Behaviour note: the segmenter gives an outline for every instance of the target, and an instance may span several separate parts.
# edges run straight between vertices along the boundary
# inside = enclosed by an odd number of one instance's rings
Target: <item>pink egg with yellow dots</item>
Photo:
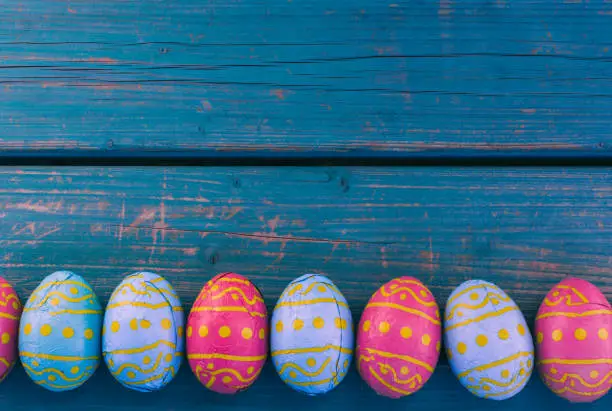
[[[186,343],[187,355],[191,369],[203,385],[213,391],[223,394],[233,394],[246,389],[256,380],[266,360],[268,343],[268,330],[267,311],[262,296],[255,286],[243,276],[233,273],[227,273],[218,275],[205,284],[192,307],[187,323],[187,339]]]
[[[19,324],[22,308],[20,301],[14,289],[4,278],[0,277],[0,382],[3,381],[10,372],[16,362],[17,356],[17,337]]]
[[[380,395],[392,398],[399,398],[416,392],[427,382],[434,370],[438,361],[441,344],[441,325],[438,306],[431,292],[417,279],[410,277],[399,277],[381,286],[370,299],[361,317],[357,337],[357,365],[359,373],[366,383]]]
[[[612,387],[612,341],[609,334],[612,316],[612,309],[606,298],[596,286],[587,281],[576,278],[567,278],[558,284],[547,294],[538,311],[535,323],[537,353],[539,374],[546,385],[556,394],[572,402],[591,402],[605,395]]]

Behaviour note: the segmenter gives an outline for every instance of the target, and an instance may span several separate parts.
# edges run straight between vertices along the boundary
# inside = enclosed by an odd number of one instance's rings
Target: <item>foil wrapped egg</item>
[[[258,377],[267,358],[268,336],[267,310],[260,292],[247,278],[235,273],[224,273],[216,276],[205,284],[192,307],[187,323],[187,354],[191,369],[202,384],[212,391],[223,394],[234,394],[250,387]]]
[[[17,358],[17,339],[19,324],[22,308],[20,301],[14,289],[4,278],[0,277],[0,382],[4,380],[13,368]]]
[[[433,294],[418,280],[411,277],[400,277],[381,286],[371,297],[362,315],[357,333],[357,344],[356,353],[358,371],[365,382],[379,394],[392,398],[399,398],[416,392],[427,382],[436,367],[441,347],[441,323],[438,307]]]
[[[27,301],[21,319],[19,331],[19,356],[28,376],[37,384],[52,391],[66,391],[75,389],[85,383],[97,369],[100,361],[100,340],[102,317],[102,309],[96,295],[90,285],[80,276],[68,271],[58,271],[46,277],[33,292]]]
[[[611,329],[612,309],[606,298],[596,286],[587,281],[576,278],[567,278],[551,289],[544,299],[538,311],[535,322],[536,340],[539,373],[546,386],[556,394],[572,402],[591,402],[605,395],[612,387],[612,347],[609,334]]]
[[[444,335],[450,366],[460,383],[476,396],[494,400],[503,400],[513,397],[523,389],[529,380],[534,366],[534,350],[532,338],[524,317],[517,305],[504,291],[492,283],[480,280],[471,280],[463,283],[451,293],[446,306]]]
[[[184,313],[179,297],[167,280],[156,274],[148,272],[139,272],[126,277],[114,291],[109,300],[104,317],[102,348],[104,358],[109,370],[116,380],[124,386],[137,391],[146,392],[156,391],[166,386],[175,376],[181,366],[184,344]]]
[[[277,372],[283,381],[292,388],[307,395],[317,395],[326,393],[336,387],[344,378],[348,371],[353,356],[354,340],[352,317],[346,299],[330,279],[321,275],[307,274],[292,281],[282,293],[274,309],[271,324],[271,355]]]

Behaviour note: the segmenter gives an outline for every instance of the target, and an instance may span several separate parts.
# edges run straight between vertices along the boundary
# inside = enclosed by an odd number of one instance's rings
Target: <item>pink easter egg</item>
[[[234,273],[227,273],[218,275],[205,284],[192,307],[187,323],[187,335],[186,348],[190,367],[202,384],[213,391],[224,394],[232,394],[247,389],[258,377],[267,357],[268,337],[267,311],[262,296],[254,285],[244,277]]]
[[[22,305],[14,289],[4,278],[0,277],[0,382],[4,380],[15,364],[17,357],[17,340],[19,321],[22,311]]]
[[[357,365],[359,373],[369,386],[381,395],[393,398],[399,398],[416,392],[427,382],[436,366],[441,346],[441,325],[438,307],[433,295],[419,280],[411,277],[399,277],[381,286],[370,299],[361,317],[357,337]]]
[[[567,278],[558,284],[547,294],[538,311],[535,322],[536,340],[539,373],[543,381],[554,393],[572,402],[591,402],[605,395],[611,387],[612,375],[612,347],[609,335],[612,310],[606,298],[597,287],[587,281],[575,278]]]

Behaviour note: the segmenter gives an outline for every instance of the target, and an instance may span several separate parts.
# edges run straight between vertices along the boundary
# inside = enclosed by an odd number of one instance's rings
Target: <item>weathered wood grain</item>
[[[44,276],[63,267],[86,276],[104,303],[123,276],[138,270],[150,270],[166,276],[174,285],[188,309],[204,282],[220,271],[236,271],[249,277],[261,290],[270,310],[288,281],[306,272],[320,272],[329,275],[347,297],[356,322],[368,298],[383,282],[400,275],[414,275],[430,286],[441,307],[454,286],[469,278],[483,278],[497,283],[515,299],[531,323],[539,303],[551,286],[569,274],[595,282],[608,296],[612,296],[612,175],[609,168],[586,169],[396,168],[216,168],[0,168],[0,273],[15,285],[23,300]],[[337,390],[322,398],[305,398],[284,386],[270,365],[252,389],[232,399],[209,394],[184,367],[178,379],[161,393],[146,395],[131,393],[115,383],[103,368],[84,388],[62,395],[48,393],[30,383],[20,368],[0,388],[0,406],[13,410],[80,410],[84,400],[90,409],[169,410],[204,408],[212,410],[280,409],[372,409],[383,405],[392,409],[455,409],[458,403],[470,410],[510,409],[551,406],[560,409],[570,409],[534,377],[524,392],[513,400],[499,403],[476,399],[458,384],[444,359],[432,379],[418,395],[396,402],[377,397],[353,372]],[[608,409],[612,398],[608,396],[589,409]]]
[[[146,154],[157,152],[199,156],[279,154],[285,156],[337,155],[372,156],[473,155],[543,155],[612,156],[612,100],[608,85],[611,76],[612,3],[603,0],[555,2],[545,0],[400,1],[363,0],[343,1],[244,0],[227,2],[187,0],[73,2],[37,0],[1,1],[0,6],[0,156],[15,156],[42,152],[79,155],[112,155],[124,152]]]

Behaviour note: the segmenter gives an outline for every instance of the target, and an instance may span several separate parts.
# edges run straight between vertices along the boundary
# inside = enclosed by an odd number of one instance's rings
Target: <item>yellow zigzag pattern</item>
[[[154,304],[144,302],[124,301],[107,305],[107,310],[109,309],[127,306],[141,307],[146,308],[155,309],[168,308],[173,310],[171,311],[183,311],[183,306],[170,306],[169,302],[165,302]]]
[[[387,374],[389,371],[392,374],[394,382],[399,384],[404,385],[410,384],[416,381],[418,384],[422,384],[422,376],[418,373],[408,379],[404,380],[400,379],[396,372],[394,368],[387,364],[381,363],[377,363],[382,374]],[[413,388],[415,387],[410,387]]]
[[[411,288],[407,287],[402,287],[396,288],[389,292],[388,292],[383,285],[380,289],[381,294],[385,297],[389,297],[402,292],[408,292],[413,298],[416,301],[422,305],[427,307],[431,307],[436,305],[436,301],[425,301],[420,298]]]
[[[610,371],[601,379],[596,383],[589,383],[583,379],[580,375],[572,373],[568,373],[564,374],[562,378],[556,379],[549,375],[542,373],[543,376],[548,380],[555,383],[565,383],[569,377],[579,381],[584,386],[590,388],[594,388],[598,387],[607,382],[612,375],[612,371]]]
[[[160,352],[151,368],[145,370],[145,369],[141,368],[138,364],[132,363],[124,363],[116,370],[112,371],[112,375],[120,375],[125,369],[129,368],[134,369],[143,374],[149,374],[156,370],[159,365],[164,354],[163,352]]]
[[[424,368],[430,372],[433,372],[433,367],[429,364],[425,362],[419,360],[407,355],[401,355],[370,348],[364,348],[368,353],[380,356],[384,358],[394,358],[402,360],[412,364],[420,366]],[[368,360],[364,358],[364,360]]]
[[[43,306],[51,297],[56,296],[63,300],[68,302],[75,303],[81,302],[90,299],[95,299],[95,294],[91,293],[81,297],[71,297],[61,292],[57,291],[50,291],[38,304],[28,307],[26,307],[24,311],[31,311],[39,308]]]
[[[461,308],[472,310],[477,310],[486,306],[492,299],[492,297],[501,301],[508,302],[512,300],[508,297],[504,297],[502,294],[494,292],[488,292],[483,300],[479,303],[474,305],[467,303],[459,303],[453,306],[446,318],[447,321],[453,318],[455,311]]]
[[[250,383],[256,379],[259,374],[259,371],[252,376],[245,379],[237,370],[230,368],[224,368],[214,371],[210,371],[203,369],[199,364],[196,368],[196,374],[199,378],[202,376],[209,377],[209,381],[206,383],[206,387],[210,388],[214,383],[217,375],[222,374],[230,374],[234,376],[237,380],[243,383]]]
[[[518,382],[514,387],[504,391],[497,393],[485,394],[485,398],[497,397],[506,395],[515,391],[522,388],[522,387],[526,381],[531,376],[532,372],[532,370],[528,371],[530,372],[525,373],[524,377],[519,381]]]
[[[254,305],[258,302],[264,303],[264,300],[257,295],[254,295],[253,299],[249,299],[246,295],[243,290],[237,287],[229,287],[225,289],[220,293],[212,296],[212,300],[216,300],[223,297],[226,294],[231,292],[240,294],[243,300],[249,305]]]
[[[175,374],[175,370],[173,366],[169,366],[169,367],[164,368],[162,372],[156,375],[146,379],[137,381],[122,381],[126,384],[131,385],[143,385],[148,383],[165,377],[169,371],[173,378]]]
[[[383,379],[372,367],[368,367],[371,374],[372,375],[374,376],[376,380],[389,389],[395,392],[397,392],[403,395],[409,395],[413,393],[415,391],[409,391],[401,389],[390,384]]]
[[[457,377],[460,378],[464,377],[475,371],[482,371],[502,365],[517,359],[519,358],[533,356],[533,352],[529,351],[519,352],[504,358],[485,364],[474,367],[458,374]]]
[[[34,375],[39,376],[50,373],[57,375],[63,380],[67,382],[74,382],[82,380],[82,378],[88,375],[88,371],[84,371],[76,377],[72,378],[65,375],[61,370],[54,368],[47,368],[37,371],[29,365],[27,363],[23,363],[24,368]]]
[[[319,375],[324,372],[326,366],[330,363],[331,359],[328,357],[323,363],[319,369],[315,371],[311,372],[304,369],[296,363],[289,362],[284,364],[278,372],[281,376],[287,369],[291,368],[299,371],[302,375],[310,377],[315,377]]]
[[[31,298],[38,298],[34,296],[41,291],[49,287],[57,285],[61,286],[64,285],[75,285],[80,286],[93,293],[93,289],[89,285],[85,283],[80,281],[68,280],[62,281],[55,281],[42,284],[37,287],[32,294]]]
[[[336,385],[339,380],[339,379],[345,376],[347,372],[340,372],[339,374],[330,378],[325,379],[317,381],[311,381],[299,382],[287,379],[284,379],[283,381],[292,385],[297,386],[308,386],[319,385],[331,382],[333,381]]]
[[[506,383],[495,380],[485,377],[480,378],[479,383],[482,384],[488,383],[499,387],[508,387],[512,385],[517,381],[521,374],[517,373],[516,373],[512,379],[508,382]]]
[[[338,288],[331,284],[323,282],[313,282],[303,291],[299,295],[305,296],[311,292],[316,286],[323,286],[336,293],[341,294]],[[294,285],[282,294],[280,299],[287,295],[292,296],[303,288],[303,284],[299,283]]]
[[[153,287],[149,285],[145,282],[144,290],[140,290],[135,287],[132,283],[128,283],[124,284],[120,287],[112,294],[111,299],[113,298],[121,291],[128,289],[133,293],[137,295],[148,295],[151,293],[158,294],[162,294],[166,293],[176,298],[179,298],[177,294],[171,290],[165,288]]]

